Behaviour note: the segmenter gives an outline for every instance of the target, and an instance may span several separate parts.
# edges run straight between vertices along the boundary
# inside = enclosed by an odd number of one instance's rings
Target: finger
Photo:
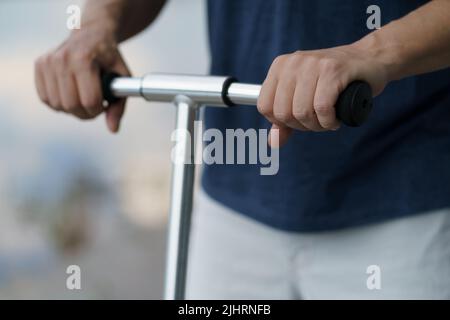
[[[266,119],[272,123],[277,122],[273,115],[273,109],[277,86],[278,81],[275,75],[275,71],[273,71],[273,67],[271,67],[266,78],[262,84],[260,92],[257,103],[257,109]]]
[[[106,111],[106,120],[108,129],[113,133],[117,133],[119,131],[121,119],[124,113],[126,100],[125,99],[121,99],[121,100],[111,105]]]
[[[88,116],[85,111],[81,108],[75,80],[73,75],[70,70],[68,50],[65,50],[60,48],[52,54],[52,69],[56,77],[56,81],[61,107],[64,111],[82,119],[86,119]]]
[[[49,102],[45,86],[45,82],[44,77],[42,71],[42,62],[41,58],[36,61],[35,65],[34,74],[35,86],[40,100],[46,104],[50,103]]]
[[[340,91],[338,86],[335,81],[329,77],[323,77],[319,78],[316,89],[313,104],[316,115],[319,122],[322,127],[329,130],[335,130],[339,128],[340,124],[339,120],[336,117],[336,113],[335,106]]]
[[[82,108],[78,93],[77,85],[74,76],[71,74],[67,73],[60,76],[59,79],[59,84],[60,95],[62,102],[63,109],[67,112],[72,114],[81,119],[87,119],[91,118],[90,114],[89,114]]]
[[[60,94],[61,99],[64,110],[68,111],[81,107],[81,105],[77,90],[77,86],[73,74],[67,73],[59,76],[58,80],[59,84]]]
[[[293,114],[293,98],[296,86],[295,78],[290,81],[286,81],[280,80],[276,91],[273,110],[273,116],[276,120],[272,123],[278,124],[279,127],[287,126],[297,130],[306,131],[310,130],[304,126],[296,120]]]
[[[48,99],[48,103],[51,108],[58,111],[64,110],[62,108],[62,104],[61,99],[59,95],[59,91],[57,79],[56,75],[53,69],[50,64],[46,63],[45,68],[46,66],[46,71],[43,73],[45,86]]]
[[[276,125],[277,124],[273,124],[271,129],[269,133],[268,144],[273,148],[278,148],[282,146],[287,142],[293,131],[293,129],[289,127]]]
[[[76,82],[79,94],[80,101],[80,105],[85,111],[88,114],[92,117],[96,116],[103,112],[102,93],[99,78],[100,69],[95,63],[89,63],[91,64],[82,66],[79,70],[75,72],[76,78]]]
[[[273,110],[273,114],[274,118],[279,122],[277,123],[285,126],[289,126],[296,129],[296,124],[298,123],[293,116],[292,107],[293,96],[295,89],[295,79],[289,79],[285,77],[279,80],[275,95]]]
[[[296,120],[302,125],[308,129],[314,131],[324,131],[320,124],[314,111],[313,104],[317,81],[317,76],[311,76],[311,72],[309,77],[300,77],[297,81],[297,83],[293,97],[293,115]]]

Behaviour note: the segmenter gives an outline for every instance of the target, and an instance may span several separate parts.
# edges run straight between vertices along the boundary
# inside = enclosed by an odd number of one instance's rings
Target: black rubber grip
[[[352,127],[361,126],[367,119],[372,109],[373,103],[371,86],[367,82],[361,81],[354,81],[341,93],[335,106],[336,113],[336,117],[346,125]]]
[[[101,72],[101,84],[103,96],[103,99],[108,102],[108,106],[120,100],[119,98],[115,97],[111,91],[111,84],[114,79],[118,77],[120,77],[120,75],[114,72]]]

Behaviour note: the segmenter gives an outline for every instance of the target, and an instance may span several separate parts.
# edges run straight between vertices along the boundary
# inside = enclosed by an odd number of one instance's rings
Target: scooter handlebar
[[[141,96],[148,100],[155,101],[173,101],[176,95],[185,95],[194,99],[197,103],[224,107],[234,105],[256,105],[261,87],[260,85],[240,83],[229,77],[201,76],[193,76],[169,74],[149,74],[141,78],[132,78],[122,77],[114,73],[103,73],[101,79],[104,99],[111,104],[121,98],[132,96]],[[339,96],[335,106],[336,117],[349,127],[356,127],[362,125],[367,119],[372,109],[373,104],[372,93],[369,83],[362,81],[353,81]]]

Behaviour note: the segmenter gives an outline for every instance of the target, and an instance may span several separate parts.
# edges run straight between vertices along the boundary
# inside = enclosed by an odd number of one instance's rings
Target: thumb
[[[125,110],[126,99],[122,99],[110,105],[105,111],[107,127],[113,133],[117,133],[120,126],[120,122]],[[125,62],[119,52],[117,52],[117,57],[114,63],[109,66],[108,70],[116,72],[122,76],[130,76],[131,74]]]
[[[285,144],[292,133],[293,129],[289,127],[273,124],[269,133],[268,144],[273,148],[278,148]]]
[[[125,99],[121,99],[121,100],[115,103],[108,107],[106,111],[106,121],[108,129],[113,133],[117,133],[119,131],[120,123],[122,117],[124,113],[126,100]]]

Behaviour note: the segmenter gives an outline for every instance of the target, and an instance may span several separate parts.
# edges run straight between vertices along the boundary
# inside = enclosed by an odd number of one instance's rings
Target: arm
[[[368,49],[385,61],[388,80],[398,80],[410,76],[434,71],[450,67],[450,1],[446,0],[435,0],[410,13],[401,19],[393,22],[361,39],[357,45]]]
[[[131,75],[118,49],[118,44],[139,32],[149,25],[157,16],[165,1],[157,0],[88,0],[84,9],[82,19],[81,29],[73,31],[68,38],[59,47],[40,57],[35,64],[35,81],[38,94],[41,100],[55,110],[69,113],[81,119],[91,119],[104,112],[99,75],[101,69],[111,70],[123,75]],[[125,100],[121,100],[107,108],[106,117],[108,127],[113,133],[118,131],[120,120],[124,112]]]
[[[166,1],[164,0],[109,0],[104,0],[96,1],[90,0],[85,4],[83,19],[83,25],[87,24],[94,23],[100,19],[107,23],[111,24],[111,27],[114,31],[116,36],[117,42],[121,42],[135,35],[146,28],[150,24],[153,22],[160,12]]]
[[[352,44],[328,49],[308,51],[298,51],[294,53],[280,56],[274,61],[263,84],[257,108],[273,125],[272,129],[280,129],[271,131],[270,138],[279,136],[279,141],[273,140],[272,146],[277,147],[287,140],[293,129],[320,131],[337,129],[340,125],[335,116],[334,106],[340,93],[354,80],[365,80],[371,85],[374,95],[378,95],[390,81],[397,80],[410,76],[450,67],[450,0],[434,0],[398,20],[392,22]]]

